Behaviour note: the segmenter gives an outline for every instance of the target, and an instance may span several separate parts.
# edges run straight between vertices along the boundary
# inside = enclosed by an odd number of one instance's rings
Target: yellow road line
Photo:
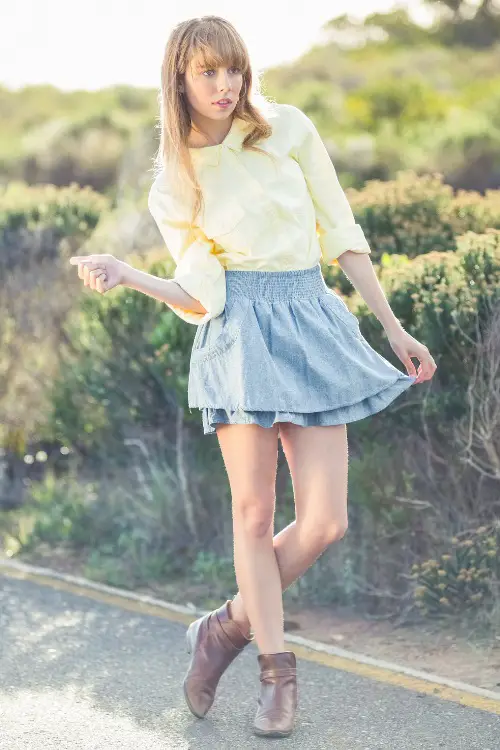
[[[306,647],[286,638],[286,648],[295,652],[297,657],[328,667],[360,675],[360,676],[395,686],[491,713],[500,715],[500,700],[483,696],[470,692],[391,670],[385,667],[368,664],[349,658],[314,650],[314,646]],[[168,608],[168,606],[142,601],[125,591],[123,595],[110,593],[47,575],[22,569],[11,568],[0,559],[0,574],[14,578],[29,581],[119,607],[128,611],[149,615],[188,625],[200,615],[180,612]]]
[[[398,687],[430,695],[437,698],[450,701],[492,713],[500,715],[500,700],[497,700],[454,688],[401,673],[395,672],[385,668],[366,664],[334,655],[318,652],[311,652],[306,648],[292,644],[292,649],[298,658],[303,658],[330,667],[357,674],[361,676]]]

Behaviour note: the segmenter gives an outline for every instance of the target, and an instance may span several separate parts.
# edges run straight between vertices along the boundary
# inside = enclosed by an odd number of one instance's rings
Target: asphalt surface
[[[258,738],[251,734],[259,683],[256,646],[252,645],[231,665],[221,680],[213,707],[203,721],[191,715],[183,700],[182,681],[189,659],[184,647],[185,624],[126,610],[119,607],[28,581],[0,575],[0,750],[194,750],[241,750],[280,746],[305,750],[498,750],[500,746],[500,715],[346,672],[298,658],[299,707],[294,735],[285,739]]]

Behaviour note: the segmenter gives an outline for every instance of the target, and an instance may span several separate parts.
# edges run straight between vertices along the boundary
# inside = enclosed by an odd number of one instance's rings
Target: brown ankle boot
[[[246,637],[234,620],[230,616],[229,607],[230,599],[225,604],[190,624],[186,634],[187,650],[192,656],[183,684],[185,698],[189,708],[193,714],[199,718],[203,718],[212,705],[219,680],[226,669],[236,657],[253,639],[253,635]]]
[[[254,723],[254,733],[259,736],[282,737],[288,736],[292,733],[297,705],[297,696],[296,657],[292,651],[269,654],[258,654],[258,661],[261,669],[260,678],[260,696],[257,701],[259,705]]]

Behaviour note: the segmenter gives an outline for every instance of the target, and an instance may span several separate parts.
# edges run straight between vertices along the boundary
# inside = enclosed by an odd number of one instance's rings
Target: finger
[[[96,291],[97,291],[102,294],[106,292],[107,290],[107,277],[106,273],[101,273],[96,279]]]
[[[90,270],[96,270],[96,269],[105,267],[105,262],[102,260],[97,260],[95,261],[81,261],[78,265],[83,267],[87,267]]]
[[[86,256],[73,256],[69,259],[70,265],[76,265],[82,262],[90,262],[88,263],[100,262],[100,255],[88,255]]]
[[[95,270],[99,268],[103,271],[102,267],[97,264],[88,264],[84,263],[86,264],[82,264],[83,268],[83,276],[85,285],[90,285],[92,289],[91,283],[92,285],[92,278],[91,274],[95,272]]]
[[[424,372],[424,379],[427,380],[431,379],[437,367],[435,362],[431,355],[428,352],[423,360],[422,365]]]
[[[86,280],[86,284],[89,284],[91,281],[91,273],[100,268],[102,271],[102,266],[97,263],[83,263],[82,266],[83,266],[84,280]]]
[[[96,278],[102,274],[106,274],[106,269],[102,267],[98,267],[100,268],[93,269],[89,271],[89,285],[92,290],[96,290]]]
[[[86,272],[87,273],[89,269],[88,265],[82,262],[78,264],[78,274],[80,279],[85,280],[86,276]]]
[[[83,261],[78,264],[78,275],[80,279],[85,280],[86,276],[86,270],[84,269],[91,270],[103,265],[98,263],[84,262]]]
[[[409,356],[404,360],[403,361],[407,369],[407,371],[410,376],[415,375],[416,375],[416,371],[415,366],[411,358]]]

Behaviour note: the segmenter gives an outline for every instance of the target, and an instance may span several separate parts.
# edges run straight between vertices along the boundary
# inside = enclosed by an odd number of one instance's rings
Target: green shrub
[[[378,79],[364,86],[357,89],[355,93],[350,93],[346,100],[346,110],[355,127],[365,129],[371,132],[376,132],[387,119],[395,124],[398,131],[428,120],[437,123],[444,119],[449,105],[446,97],[419,77],[412,77],[408,76],[402,86],[401,81],[394,78]]]
[[[90,504],[95,497],[95,482],[78,483],[72,473],[58,478],[52,471],[48,471],[43,480],[30,483],[29,498],[24,507],[24,512],[33,517],[31,530],[23,546],[27,550],[32,550],[41,542],[53,544],[62,543],[69,543],[76,548],[94,544],[96,540],[91,519]]]
[[[62,188],[58,188],[51,184],[30,186],[22,182],[10,182],[0,188],[0,268],[10,272],[19,265],[25,269],[34,263],[43,260],[57,258],[61,252],[60,242],[63,240],[74,248],[90,235],[97,225],[101,216],[109,207],[108,199],[87,187],[82,188],[75,184]]]
[[[499,590],[500,582],[500,521],[496,521],[491,524],[477,528],[474,532],[461,534],[451,539],[451,548],[437,559],[430,559],[412,567],[412,576],[418,585],[414,589],[414,599],[416,605],[424,615],[441,617],[450,614],[461,614],[466,610],[488,605],[494,602]]]
[[[18,540],[21,552],[37,551],[39,544],[62,545],[88,553],[85,570],[90,577],[113,584],[134,586],[176,575],[184,575],[186,567],[193,563],[198,573],[202,572],[202,558],[196,559],[197,549],[193,542],[184,511],[178,478],[166,453],[145,467],[139,462],[131,465],[129,452],[129,468],[118,473],[109,466],[106,477],[90,482],[80,479],[74,470],[65,476],[57,477],[50,470],[42,480],[31,482],[27,501],[17,517],[18,527],[23,529],[23,534],[15,533],[12,517],[10,534]]]
[[[180,403],[186,408],[186,421],[198,419],[198,415],[187,412],[187,382],[190,350],[195,328],[184,323],[164,304],[151,297],[122,286],[105,297],[93,293],[82,297],[79,309],[69,318],[65,327],[67,345],[60,346],[60,370],[52,383],[50,394],[51,408],[49,419],[50,433],[81,450],[105,461],[122,453],[123,440],[131,428],[168,431]],[[160,277],[171,277],[173,270],[171,259],[159,260],[154,256],[144,260],[134,259],[134,265]]]
[[[374,264],[381,263],[383,255],[392,254],[412,258],[432,252],[448,252],[457,250],[457,238],[469,231],[483,233],[491,228],[500,228],[500,190],[490,190],[483,196],[474,191],[458,191],[455,195],[451,186],[443,183],[442,174],[418,176],[414,171],[399,171],[396,179],[388,181],[370,180],[362,190],[346,189],[355,218],[363,228],[372,251],[370,258]],[[338,264],[331,266],[323,264],[323,273],[328,284],[337,288],[344,294],[352,293],[352,285]]]
[[[370,180],[362,191],[350,192],[350,202],[357,219],[365,230],[376,259],[384,252],[404,254],[411,258],[432,251],[447,251],[456,249],[456,236],[470,230],[482,232],[489,228],[500,228],[500,190],[489,191],[485,198],[476,193],[461,191],[455,196],[450,185],[443,184],[442,174],[419,176],[412,171],[400,171],[394,180],[383,182],[376,180]]]
[[[470,232],[457,239],[457,252],[432,252],[418,257],[409,262],[396,263],[386,267],[381,275],[383,287],[393,312],[407,331],[428,346],[438,365],[433,381],[447,392],[443,393],[458,409],[470,374],[467,364],[473,344],[478,335],[477,324],[483,332],[490,320],[492,307],[500,302],[500,231],[492,230],[480,235]],[[359,318],[363,332],[375,348],[389,352],[385,332],[360,296],[356,295],[351,306]]]
[[[108,200],[88,188],[82,189],[75,185],[62,189],[49,185],[29,186],[19,181],[0,187],[0,382],[0,444],[6,439],[10,429],[22,424],[27,437],[39,434],[47,406],[47,388],[57,368],[58,351],[61,326],[74,302],[76,291],[80,292],[81,282],[67,261],[69,255],[80,251],[108,208]]]
[[[216,554],[212,551],[200,550],[197,554],[191,569],[192,577],[194,581],[209,586],[212,592],[218,591],[222,597],[230,598],[237,589],[233,558]]]

